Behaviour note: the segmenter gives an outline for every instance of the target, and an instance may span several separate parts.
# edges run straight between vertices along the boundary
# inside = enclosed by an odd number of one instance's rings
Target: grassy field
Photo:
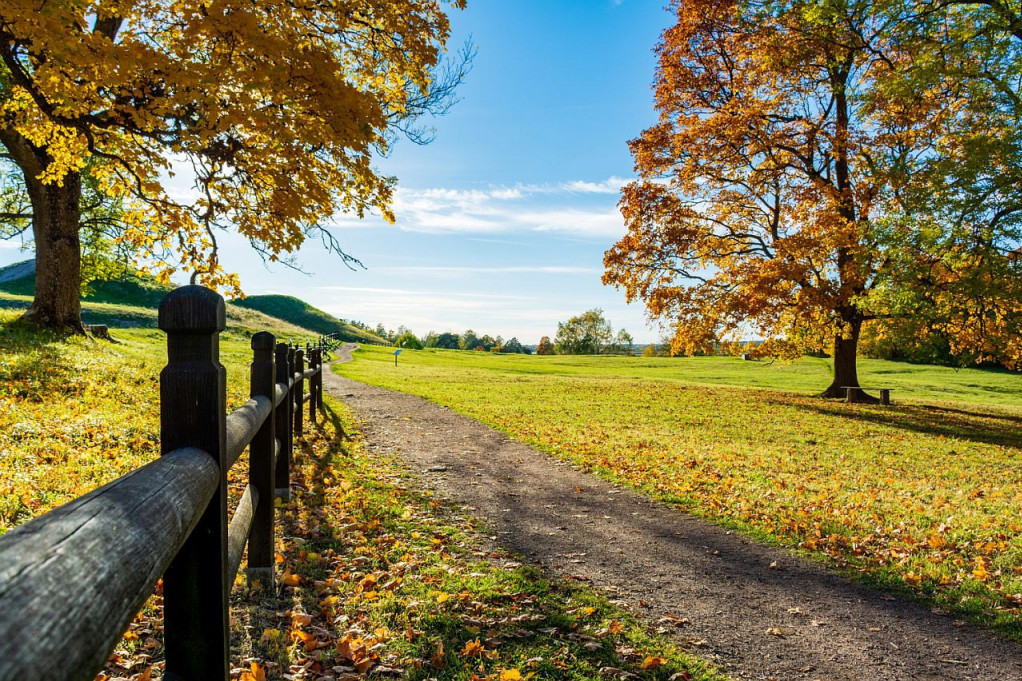
[[[421,395],[476,418],[578,466],[759,537],[793,547],[853,571],[878,586],[910,592],[1022,640],[1022,478],[1019,449],[1022,444],[1022,377],[1008,372],[948,369],[879,361],[861,362],[862,384],[895,387],[893,407],[847,405],[814,397],[829,381],[825,359],[770,365],[731,358],[646,359],[599,357],[523,357],[449,351],[405,351],[396,368],[387,348],[364,348],[351,364],[337,366],[338,373],[363,381]]]
[[[296,451],[292,499],[280,510],[278,530],[279,592],[272,594],[246,588],[243,573],[232,595],[232,678],[239,681],[345,679],[399,675],[411,680],[510,681],[532,678],[574,680],[601,678],[683,679],[723,681],[724,677],[685,651],[685,646],[656,633],[595,589],[574,581],[553,579],[489,543],[466,518],[417,489],[394,456],[367,450],[350,415],[339,403],[328,401],[327,418],[307,430]],[[159,454],[158,375],[166,362],[165,335],[152,328],[112,329],[117,344],[28,332],[13,322],[18,312],[0,309],[0,529],[2,533],[153,459]],[[133,623],[98,679],[146,680],[162,671],[161,599],[157,593]],[[235,321],[221,337],[221,355],[228,372],[228,401],[231,408],[247,400],[249,339],[255,328]],[[229,489],[235,501],[247,483],[244,456],[230,472]],[[307,336],[292,326],[296,341]]]

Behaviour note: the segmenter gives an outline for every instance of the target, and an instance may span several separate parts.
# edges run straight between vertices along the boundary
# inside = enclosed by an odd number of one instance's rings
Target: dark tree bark
[[[833,380],[830,386],[820,396],[827,398],[845,398],[847,394],[846,387],[856,387],[860,385],[857,373],[857,346],[863,321],[858,315],[853,315],[846,322],[846,333],[835,335],[833,354],[834,370]],[[869,395],[859,388],[853,395],[853,401],[863,403],[878,403],[879,399]]]
[[[848,152],[849,110],[846,88],[855,56],[850,52],[845,55],[842,63],[831,71],[831,84],[834,94],[835,127],[834,156],[835,181],[838,194],[838,213],[849,225],[858,222],[852,194],[851,171]],[[860,386],[857,374],[857,346],[863,320],[861,313],[846,302],[837,311],[843,323],[842,332],[835,335],[833,356],[834,368],[834,377],[830,386],[822,393],[822,397],[833,398],[846,397],[848,387]],[[837,254],[837,266],[842,300],[849,301],[864,292],[861,274],[848,248],[839,248]],[[868,395],[859,388],[852,396],[852,401],[867,403],[880,402],[877,398]]]
[[[16,131],[0,128],[0,139],[23,174],[33,213],[32,225],[36,256],[35,293],[33,303],[20,319],[24,322],[63,333],[86,334],[81,319],[80,289],[81,281],[80,205],[82,189],[81,176],[76,172],[68,173],[60,183],[43,184],[38,178],[50,161],[45,151],[33,145]]]

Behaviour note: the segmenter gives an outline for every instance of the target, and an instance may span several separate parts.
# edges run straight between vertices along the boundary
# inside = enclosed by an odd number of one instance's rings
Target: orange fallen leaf
[[[306,633],[300,630],[294,630],[291,635],[293,640],[296,641],[301,640],[306,650],[310,652],[320,647],[320,643],[313,634]]]
[[[478,638],[474,640],[466,642],[464,647],[460,654],[463,657],[482,657],[484,652],[483,646]]]
[[[652,670],[661,667],[667,661],[664,657],[647,656],[640,665],[641,669],[646,670]]]
[[[266,675],[265,668],[259,663],[252,661],[249,670],[244,670],[239,678],[239,681],[266,681]]]
[[[523,678],[517,668],[512,669],[505,669],[501,671],[497,681],[523,681]]]

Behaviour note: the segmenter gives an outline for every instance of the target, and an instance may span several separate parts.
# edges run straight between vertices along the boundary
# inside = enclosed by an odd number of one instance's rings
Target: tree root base
[[[862,389],[859,389],[854,392],[851,400],[847,400],[847,390],[839,386],[831,386],[826,390],[818,395],[819,397],[827,399],[839,399],[858,404],[874,404],[879,405],[881,402],[879,398],[868,394]]]
[[[88,336],[86,329],[80,318],[72,319],[66,318],[62,319],[33,304],[18,318],[17,323],[34,329],[50,331],[63,336]]]

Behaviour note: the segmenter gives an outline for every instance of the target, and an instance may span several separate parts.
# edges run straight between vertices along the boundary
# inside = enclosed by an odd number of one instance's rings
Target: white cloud
[[[484,267],[458,266],[409,266],[405,267],[378,267],[373,269],[379,273],[428,274],[499,274],[503,273],[516,274],[586,274],[602,273],[602,269],[595,267],[557,266],[506,266]]]
[[[602,182],[575,181],[564,183],[560,185],[562,189],[570,192],[584,193],[611,194],[615,195],[619,194],[622,187],[630,182],[630,179],[613,176]]]
[[[398,227],[407,231],[434,233],[470,233],[483,234],[543,232],[557,232],[597,238],[616,237],[624,233],[623,222],[611,197],[616,197],[621,186],[629,181],[625,178],[612,177],[600,182],[579,180],[554,184],[523,184],[485,189],[462,189],[440,188],[413,189],[400,187],[395,191],[394,206]],[[351,221],[342,219],[340,226],[351,226]]]

